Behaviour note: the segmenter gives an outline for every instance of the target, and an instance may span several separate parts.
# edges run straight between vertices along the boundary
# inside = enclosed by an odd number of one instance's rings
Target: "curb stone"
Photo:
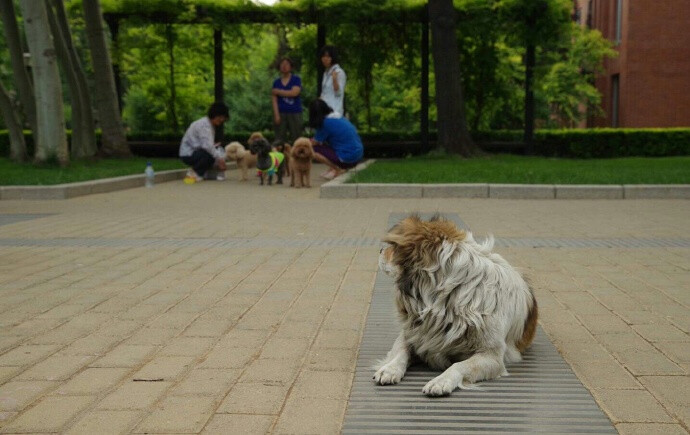
[[[625,199],[647,199],[651,198],[662,199],[690,199],[690,185],[623,185],[622,187]]]
[[[508,199],[690,199],[690,184],[659,185],[584,185],[542,184],[490,184],[482,183],[416,184],[392,183],[346,183],[358,171],[363,170],[376,160],[372,159],[363,162],[354,169],[320,186],[320,197],[333,199],[344,198],[485,198]]]
[[[144,181],[145,175],[141,174],[125,176],[46,186],[0,186],[0,200],[52,200],[67,199],[91,194],[104,193],[144,186]],[[178,180],[184,178],[187,170],[185,169],[173,170],[156,172],[155,177],[155,182],[159,183]]]
[[[145,174],[135,174],[126,176],[89,180],[81,182],[44,186],[32,186],[28,185],[18,186],[0,186],[0,200],[50,200],[67,199],[92,194],[104,193],[145,186]],[[187,169],[178,169],[174,170],[160,171],[155,173],[155,183],[159,183],[180,180],[185,177]],[[227,162],[228,169],[236,168],[236,162]]]
[[[354,169],[343,174],[320,186],[320,198],[358,198],[358,187],[361,184],[346,184],[346,182],[358,172],[364,169],[375,162],[375,159],[370,159],[358,164]]]

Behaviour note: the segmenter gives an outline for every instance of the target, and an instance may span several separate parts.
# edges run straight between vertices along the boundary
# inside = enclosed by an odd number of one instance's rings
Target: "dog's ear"
[[[268,150],[270,153],[271,147],[269,141],[262,137],[257,139],[254,142],[259,149],[260,150]]]
[[[412,275],[404,268],[403,271],[397,279],[396,284],[399,290],[404,294],[410,296],[414,296],[414,281]]]
[[[417,215],[412,215],[394,226],[384,238],[384,242],[390,243],[393,247],[393,262],[399,266],[406,268],[428,267],[437,263],[439,250],[445,241],[453,243],[459,242],[465,238],[465,231],[458,230],[453,223],[445,220],[429,222],[424,222]]]

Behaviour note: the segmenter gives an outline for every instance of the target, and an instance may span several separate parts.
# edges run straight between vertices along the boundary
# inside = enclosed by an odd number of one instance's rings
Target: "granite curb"
[[[29,186],[25,185],[17,186],[0,186],[0,200],[52,200],[67,199],[91,194],[104,193],[144,186],[144,181],[145,175],[141,174],[132,175],[87,181],[46,186]],[[156,172],[155,177],[155,182],[159,183],[183,179],[186,173],[186,169],[164,171]]]
[[[354,174],[376,161],[372,159],[360,164],[354,169],[322,185],[320,189],[320,198],[485,198],[508,199],[690,199],[690,184],[677,185],[574,185],[552,184],[501,184],[479,183],[437,184],[368,183],[346,183]]]

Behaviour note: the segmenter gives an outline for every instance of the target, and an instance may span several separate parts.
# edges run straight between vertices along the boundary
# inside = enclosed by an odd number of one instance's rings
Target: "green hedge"
[[[657,157],[664,156],[690,155],[690,128],[677,128],[621,129],[603,128],[596,129],[536,130],[534,137],[534,149],[536,154],[551,157],[590,158],[607,158],[637,156]],[[478,143],[486,143],[500,141],[522,142],[523,131],[493,131],[491,132],[482,132],[472,135]]]
[[[178,133],[141,132],[140,133],[130,134],[128,136],[128,141],[143,142],[175,142],[179,144],[182,138],[182,134]],[[225,137],[225,142],[238,141],[242,143],[246,143],[249,137],[252,132],[228,132],[226,128]],[[269,141],[273,139],[274,135],[273,131],[262,131],[262,133]]]
[[[539,130],[535,131],[534,146],[535,152],[540,155],[552,157],[587,158],[606,158],[636,156],[646,156],[650,157],[665,156],[690,155],[690,128],[652,128],[648,129],[585,129]],[[362,136],[368,156],[403,154],[416,154],[427,152],[420,146],[420,133],[398,132],[363,132]],[[166,143],[159,146],[151,145],[132,147],[133,151],[138,154],[153,156],[175,156],[181,135],[166,133],[142,133],[129,135],[128,139],[133,142],[155,142]],[[522,139],[522,130],[500,130],[473,133],[474,141],[488,149],[495,149],[496,143],[520,143]],[[9,136],[7,130],[0,130],[0,156],[9,156]],[[237,140],[245,144],[250,132],[226,133],[226,142]],[[25,131],[27,146],[32,154],[33,146],[33,138],[30,131]],[[429,139],[433,146],[436,140],[436,132],[431,132]],[[273,137],[272,132],[263,132],[270,141]],[[147,152],[141,152],[144,147]]]

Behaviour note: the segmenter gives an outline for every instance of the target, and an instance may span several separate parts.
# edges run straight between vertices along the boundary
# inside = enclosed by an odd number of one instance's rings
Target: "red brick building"
[[[605,73],[594,82],[602,95],[602,107],[606,116],[588,120],[587,125],[593,127],[690,127],[690,0],[574,0],[577,20],[583,25],[599,30],[605,37],[614,42],[619,57],[605,60]]]

